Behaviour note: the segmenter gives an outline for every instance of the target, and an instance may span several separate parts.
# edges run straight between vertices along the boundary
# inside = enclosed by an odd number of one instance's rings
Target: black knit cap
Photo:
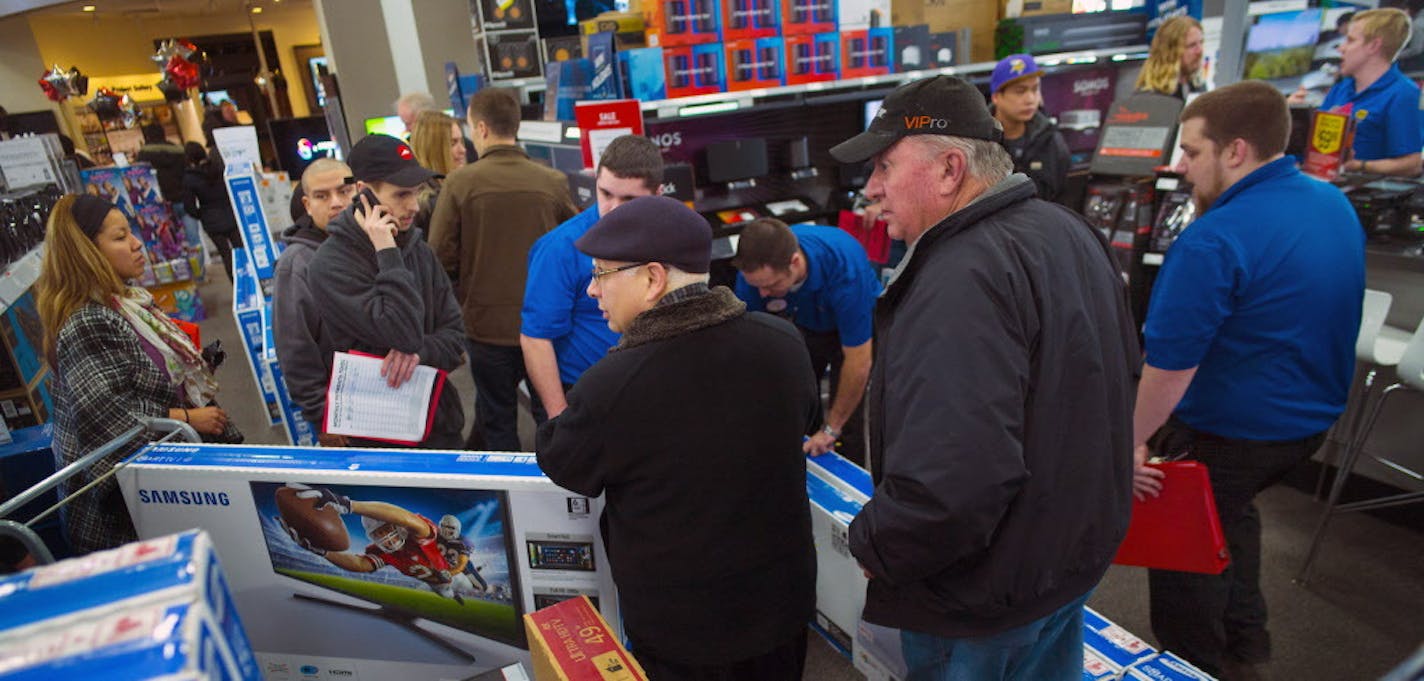
[[[645,196],[634,199],[605,215],[574,244],[579,251],[593,258],[625,262],[657,262],[667,264],[689,273],[708,273],[710,268],[712,232],[707,220],[678,200],[661,196]]]
[[[980,139],[995,142],[1002,140],[1002,127],[989,111],[984,97],[972,84],[958,77],[939,75],[902,85],[886,97],[880,110],[864,132],[830,149],[830,154],[841,163],[857,163],[865,161],[880,153],[902,138],[920,134],[930,134]]]
[[[77,224],[85,235],[92,240],[102,231],[103,222],[112,211],[117,209],[111,202],[94,195],[85,193],[79,194],[71,206],[71,212]]]

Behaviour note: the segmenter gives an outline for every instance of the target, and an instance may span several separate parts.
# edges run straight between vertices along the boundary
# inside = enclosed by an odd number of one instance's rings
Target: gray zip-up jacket
[[[334,351],[360,351],[384,357],[391,349],[419,354],[421,364],[449,371],[464,363],[464,324],[449,279],[416,227],[397,236],[397,247],[376,251],[349,208],[328,225],[328,237],[317,250],[309,265],[308,283]],[[464,416],[460,396],[454,386],[446,382],[439,397],[432,429],[421,447],[451,449],[461,447]],[[323,356],[328,377],[332,366],[331,352]]]
[[[308,281],[308,267],[317,249],[327,237],[326,232],[314,226],[309,216],[305,216],[281,235],[286,246],[276,263],[275,284],[273,295],[274,336],[279,364],[291,399],[302,411],[303,416],[319,433],[323,426],[330,357],[333,351],[327,334],[323,333],[323,319],[318,306],[313,299]]]

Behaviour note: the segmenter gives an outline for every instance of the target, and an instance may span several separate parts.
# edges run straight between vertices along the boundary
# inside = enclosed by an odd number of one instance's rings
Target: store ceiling
[[[37,14],[48,15],[85,15],[84,6],[95,6],[95,14],[140,18],[144,17],[214,15],[241,13],[248,11],[250,6],[260,6],[266,11],[276,11],[288,6],[311,6],[311,0],[79,0],[64,2],[51,2],[44,0],[0,0],[0,14],[32,10]],[[19,7],[10,11],[12,5]]]

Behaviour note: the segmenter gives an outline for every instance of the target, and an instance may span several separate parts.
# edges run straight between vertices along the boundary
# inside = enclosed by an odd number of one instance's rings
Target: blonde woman
[[[1199,21],[1188,16],[1179,16],[1168,20],[1159,27],[1150,46],[1149,55],[1138,76],[1135,88],[1140,91],[1149,91],[1185,99],[1187,95],[1204,91],[1205,87],[1201,72],[1203,53],[1203,32]]]
[[[431,180],[422,188],[419,197],[419,209],[414,226],[421,228],[421,237],[424,238],[444,176],[466,165],[466,151],[463,133],[454,118],[439,111],[427,110],[418,113],[411,128],[409,144],[417,162],[422,166],[435,172],[439,177]]]
[[[53,210],[48,224],[42,272],[37,283],[39,313],[44,329],[44,350],[52,372],[51,392],[54,398],[53,447],[59,465],[67,465],[138,424],[141,417],[165,417],[189,422],[204,438],[230,442],[242,440],[223,410],[214,404],[218,384],[197,346],[155,305],[147,290],[125,283],[142,275],[145,264],[144,248],[124,215],[105,199],[86,194],[61,197]],[[137,538],[115,480],[111,477],[67,505],[64,524],[71,545],[79,554],[116,546]],[[100,476],[140,445],[135,441],[71,479],[64,490],[67,495]]]

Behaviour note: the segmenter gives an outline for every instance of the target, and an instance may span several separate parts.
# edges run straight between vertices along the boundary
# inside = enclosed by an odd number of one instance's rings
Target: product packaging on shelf
[[[525,629],[530,642],[533,672],[536,681],[646,681],[645,672],[633,657],[621,644],[597,609],[588,598],[580,596],[566,600],[524,616]]]
[[[784,38],[785,78],[786,84],[791,85],[818,82],[833,81],[839,78],[840,66],[840,51],[839,34],[831,33],[788,35]]]
[[[786,36],[834,32],[838,30],[837,0],[782,0],[781,6],[782,14],[782,35]]]
[[[262,676],[208,535],[200,531],[185,531],[75,558],[0,578],[0,679],[84,678],[121,665],[132,678],[151,678],[184,671],[197,675],[185,678],[261,680]]]
[[[889,74],[893,66],[894,44],[894,30],[890,28],[841,31],[841,56],[842,60],[841,77],[845,79]]]
[[[645,0],[644,13],[646,21],[646,41],[648,47],[669,47],[714,43],[721,40],[721,15],[719,5],[720,0]]]
[[[510,31],[508,32],[485,33],[483,39],[486,49],[490,80],[497,81],[541,77],[543,72],[542,67],[541,50],[537,31]]]
[[[837,0],[837,12],[838,30],[843,31],[860,30],[891,26],[891,0]]]
[[[531,660],[521,616],[578,595],[588,595],[619,633],[616,596],[598,529],[597,501],[558,488],[543,476],[531,454],[167,444],[150,446],[118,473],[119,484],[140,536],[151,537],[185,527],[201,526],[211,534],[266,681],[297,681],[309,666],[319,678],[398,678],[416,681],[459,678]]]
[[[667,92],[669,98],[725,92],[725,82],[722,45],[718,43],[663,48],[663,55]]]
[[[622,82],[625,88],[624,97],[646,101],[652,101],[666,99],[668,95],[663,62],[663,47],[649,47],[618,51]]]
[[[780,33],[781,12],[779,4],[781,0],[722,0],[722,32],[724,42],[769,37],[779,37]]]
[[[762,38],[756,39],[732,41],[725,43],[725,61],[727,73],[727,91],[738,91],[780,86],[784,84],[784,49],[783,40],[779,38]]]

